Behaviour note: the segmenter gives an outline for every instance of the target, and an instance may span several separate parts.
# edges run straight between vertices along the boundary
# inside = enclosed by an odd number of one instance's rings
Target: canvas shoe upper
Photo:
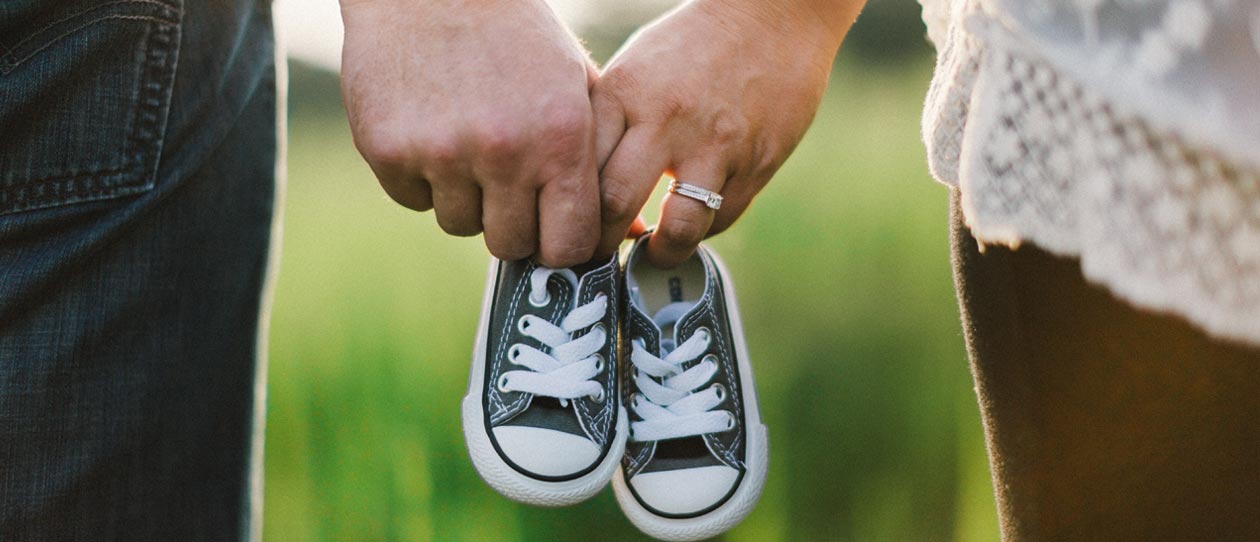
[[[646,242],[641,238],[630,252],[626,264],[626,312],[623,343],[625,347],[622,378],[632,427],[621,469],[614,482],[619,502],[633,523],[653,537],[676,540],[692,540],[714,536],[737,524],[751,509],[760,495],[766,468],[765,427],[761,424],[746,348],[732,290],[719,259],[703,244],[692,258],[675,268],[661,271],[640,257]]]
[[[570,504],[590,496],[608,482],[624,447],[626,421],[620,405],[616,367],[618,350],[620,269],[615,258],[565,269],[545,268],[531,261],[493,261],[474,358],[469,393],[464,402],[464,430],[474,464],[485,481],[509,498],[540,505]]]

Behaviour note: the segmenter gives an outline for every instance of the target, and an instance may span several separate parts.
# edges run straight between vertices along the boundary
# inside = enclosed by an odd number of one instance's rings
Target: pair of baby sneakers
[[[562,506],[586,500],[612,481],[617,500],[629,520],[646,534],[665,540],[696,540],[716,536],[737,524],[752,510],[761,493],[767,470],[768,436],[760,418],[751,367],[729,274],[715,254],[703,245],[686,263],[669,270],[653,268],[642,256],[647,236],[637,240],[622,266],[618,256],[566,269],[543,268],[528,260],[507,262],[492,259],[473,357],[468,394],[463,401],[463,429],[473,464],[486,483],[508,498],[533,505]]]

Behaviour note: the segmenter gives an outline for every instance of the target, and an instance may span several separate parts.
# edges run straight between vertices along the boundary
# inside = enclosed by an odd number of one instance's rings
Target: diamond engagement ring
[[[669,186],[669,192],[681,195],[701,202],[711,209],[716,210],[720,208],[723,200],[722,196],[712,191],[693,185],[672,180]]]

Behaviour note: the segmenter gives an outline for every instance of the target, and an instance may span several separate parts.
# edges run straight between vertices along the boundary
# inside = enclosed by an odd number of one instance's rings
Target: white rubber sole
[[[718,508],[698,517],[681,519],[662,517],[642,506],[630,491],[622,469],[618,469],[613,479],[614,494],[623,512],[632,524],[648,535],[659,539],[679,542],[701,540],[716,536],[736,526],[753,510],[761,495],[768,471],[768,432],[761,420],[751,365],[731,277],[724,264],[714,252],[708,251],[723,278],[725,298],[737,355],[740,360],[741,395],[745,406],[745,425],[747,432],[745,464],[746,472],[734,494]]]
[[[484,422],[483,393],[486,348],[485,343],[499,261],[491,257],[482,309],[472,361],[468,392],[462,403],[462,422],[464,435],[471,460],[480,477],[493,489],[507,498],[527,504],[552,507],[576,504],[593,496],[608,484],[623,457],[628,429],[627,417],[623,407],[618,407],[618,423],[611,448],[595,469],[583,476],[571,480],[551,482],[536,479],[521,473],[505,462],[491,443]]]

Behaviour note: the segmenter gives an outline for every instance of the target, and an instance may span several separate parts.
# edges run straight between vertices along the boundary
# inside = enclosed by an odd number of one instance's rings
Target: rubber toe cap
[[[739,471],[728,466],[709,466],[686,469],[641,473],[632,477],[630,483],[634,491],[645,505],[660,512],[673,515],[684,515],[697,513],[713,506],[730,493],[739,476]]]
[[[585,437],[551,429],[523,426],[501,426],[493,429],[494,436],[502,453],[515,465],[534,474],[551,477],[557,477],[575,474],[591,466],[599,457],[600,447]]]

